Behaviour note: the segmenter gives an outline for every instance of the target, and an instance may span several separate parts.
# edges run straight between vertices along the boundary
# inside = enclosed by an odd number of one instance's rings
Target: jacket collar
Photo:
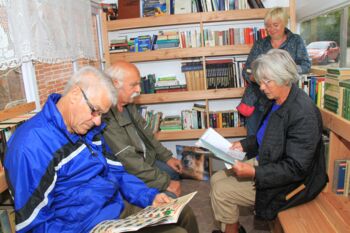
[[[298,94],[298,89],[299,89],[296,84],[292,84],[290,92],[286,100],[281,106],[278,110],[275,111],[276,114],[280,116],[283,116],[286,111],[287,107],[292,103],[294,102]]]
[[[88,131],[86,135],[79,135],[74,133],[70,133],[67,129],[67,128],[64,122],[63,118],[56,105],[59,100],[62,96],[59,94],[54,93],[50,95],[42,110],[42,113],[49,123],[53,124],[55,128],[59,129],[72,143],[76,143],[82,136],[86,138],[87,139],[92,140],[93,137],[101,132],[105,126],[104,122],[99,126],[94,127]]]
[[[111,112],[112,110],[112,114],[116,120],[118,124],[122,127],[126,125],[128,125],[132,123],[129,115],[126,108],[130,107],[127,105],[123,107],[123,112],[119,112],[116,107],[112,107]]]

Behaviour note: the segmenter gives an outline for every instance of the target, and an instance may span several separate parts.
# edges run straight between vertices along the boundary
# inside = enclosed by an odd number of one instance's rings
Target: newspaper
[[[203,147],[213,152],[216,157],[230,164],[234,164],[236,159],[237,160],[243,160],[245,156],[245,154],[247,153],[236,150],[232,150],[231,148],[232,144],[226,139],[218,133],[212,128],[208,128],[205,132],[199,139],[196,143],[196,146]]]
[[[173,200],[169,203],[156,207],[149,206],[135,214],[123,219],[107,220],[102,222],[94,227],[89,233],[119,233],[123,232],[136,231],[144,227],[165,224],[175,223],[177,222],[181,212],[185,206],[194,196],[197,192],[197,191],[186,195]]]

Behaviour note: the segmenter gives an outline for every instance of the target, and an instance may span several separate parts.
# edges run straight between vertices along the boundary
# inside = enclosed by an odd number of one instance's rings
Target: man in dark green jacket
[[[112,151],[122,163],[128,172],[135,175],[142,180],[149,186],[164,192],[173,197],[179,196],[181,192],[181,188],[179,180],[179,175],[182,171],[181,161],[172,157],[172,152],[165,148],[153,135],[152,131],[139,113],[135,104],[133,104],[133,99],[140,94],[140,73],[136,66],[127,62],[116,62],[105,72],[111,77],[118,92],[118,101],[116,107],[112,108],[103,118],[107,125],[104,131],[104,136]]]

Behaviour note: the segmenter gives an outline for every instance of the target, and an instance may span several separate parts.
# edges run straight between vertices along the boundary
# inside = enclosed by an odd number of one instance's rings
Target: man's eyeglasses
[[[91,104],[84,91],[79,87],[79,88],[81,91],[83,95],[83,97],[85,101],[89,108],[90,108],[91,114],[94,117],[98,117],[102,115],[102,113],[98,110]]]

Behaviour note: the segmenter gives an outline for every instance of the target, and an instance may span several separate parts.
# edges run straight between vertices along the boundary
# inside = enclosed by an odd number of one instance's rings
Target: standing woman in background
[[[256,41],[248,57],[245,68],[243,70],[243,77],[247,80],[248,84],[240,104],[238,105],[237,110],[246,117],[248,135],[253,135],[256,133],[260,119],[264,110],[264,105],[267,101],[266,97],[262,94],[251,73],[251,64],[259,55],[267,53],[270,50],[274,48],[282,49],[288,51],[297,66],[298,74],[305,74],[309,72],[311,64],[307,52],[305,45],[302,39],[299,35],[293,33],[288,29],[286,27],[288,23],[288,15],[284,8],[277,7],[269,10],[265,17],[264,22],[268,35],[266,38]]]

